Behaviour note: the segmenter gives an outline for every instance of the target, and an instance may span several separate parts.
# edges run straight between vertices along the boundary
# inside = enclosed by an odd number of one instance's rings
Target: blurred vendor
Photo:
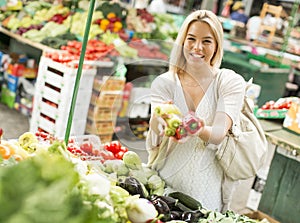
[[[246,26],[247,30],[246,31],[247,34],[246,37],[247,40],[252,41],[256,40],[258,37],[259,30],[261,25],[262,21],[259,15],[259,13],[254,13],[248,20]]]
[[[230,18],[233,20],[241,22],[245,24],[246,25],[248,20],[248,16],[245,13],[245,9],[244,4],[240,1],[236,1],[238,2],[235,2],[232,8],[233,12],[230,14]]]
[[[148,11],[151,13],[166,13],[167,11],[166,6],[164,0],[152,0],[148,7]]]

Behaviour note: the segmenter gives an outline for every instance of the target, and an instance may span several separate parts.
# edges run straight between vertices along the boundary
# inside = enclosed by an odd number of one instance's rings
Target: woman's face
[[[188,65],[198,65],[203,63],[203,62],[209,65],[210,66],[211,59],[212,59],[216,50],[217,44],[209,25],[207,23],[199,21],[194,21],[196,22],[191,23],[184,41],[184,55],[186,59]]]

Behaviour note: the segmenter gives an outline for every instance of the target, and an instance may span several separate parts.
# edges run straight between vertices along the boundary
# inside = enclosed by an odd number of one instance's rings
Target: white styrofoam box
[[[146,118],[149,116],[151,100],[151,89],[149,88],[138,87],[134,87],[131,92],[129,104],[127,111],[127,116],[130,118],[138,118],[136,117]]]
[[[150,104],[151,102],[151,90],[150,88],[138,87],[133,87],[130,96],[130,103],[145,103]]]
[[[131,103],[128,108],[127,112],[127,116],[130,118],[136,118],[140,117],[141,118],[145,118],[149,117],[150,109],[150,104],[142,103]]]
[[[65,65],[61,63],[56,62],[48,58],[42,56],[40,62],[39,66],[37,82],[38,84],[42,83],[48,83],[56,87],[61,88],[74,88],[74,86],[76,79],[77,72],[77,68],[73,68]],[[97,72],[95,68],[91,69],[82,69],[81,77],[80,80],[79,89],[85,90],[90,89],[92,89],[94,78]]]
[[[31,122],[30,128],[30,132],[36,132],[40,128],[45,131],[57,137],[64,137],[67,127],[67,119],[65,122],[61,123],[56,122],[54,123],[46,118],[42,116],[38,116],[40,117],[34,122]],[[70,132],[70,135],[74,135],[74,136],[78,135],[82,135],[85,133],[86,123],[86,119],[80,120],[75,120],[73,119]]]
[[[36,87],[34,98],[34,102],[30,127],[32,132],[36,131],[40,128],[56,136],[60,136],[64,135],[65,130],[67,123],[73,96],[75,81],[76,83],[77,68],[73,68],[57,62],[52,61],[50,58],[42,57],[41,58],[39,65],[38,75],[35,87]],[[80,135],[84,134],[87,115],[91,97],[94,78],[96,74],[96,68],[91,69],[83,69],[78,90],[75,104],[72,124],[73,132]],[[47,120],[47,118],[53,120],[54,122]],[[55,105],[54,108],[51,104]],[[48,116],[46,118],[42,116]]]

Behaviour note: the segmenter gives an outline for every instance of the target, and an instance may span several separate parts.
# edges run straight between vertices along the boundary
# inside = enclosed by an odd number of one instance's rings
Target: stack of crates
[[[30,127],[30,132],[43,131],[52,134],[57,137],[64,137],[66,131],[75,84],[77,72],[77,68],[68,66],[54,61],[49,58],[42,56],[40,61],[34,98],[34,102]],[[83,135],[85,132],[89,104],[92,93],[93,82],[97,71],[94,67],[91,67],[82,69],[82,73],[75,105],[70,133],[72,135]]]
[[[102,79],[95,78],[93,88],[93,92],[91,98],[86,128],[86,134],[93,134],[99,136],[102,143],[111,141],[114,133],[117,119],[119,111],[122,105],[123,91],[125,84],[125,77],[107,76],[103,76]]]

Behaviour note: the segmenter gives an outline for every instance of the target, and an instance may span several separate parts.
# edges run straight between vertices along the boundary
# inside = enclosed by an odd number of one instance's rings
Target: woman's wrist
[[[198,136],[202,141],[203,139],[203,141],[208,143],[209,141],[210,136],[209,138],[210,133],[209,135],[210,130],[209,132],[209,127],[207,126],[203,126],[199,131]]]

